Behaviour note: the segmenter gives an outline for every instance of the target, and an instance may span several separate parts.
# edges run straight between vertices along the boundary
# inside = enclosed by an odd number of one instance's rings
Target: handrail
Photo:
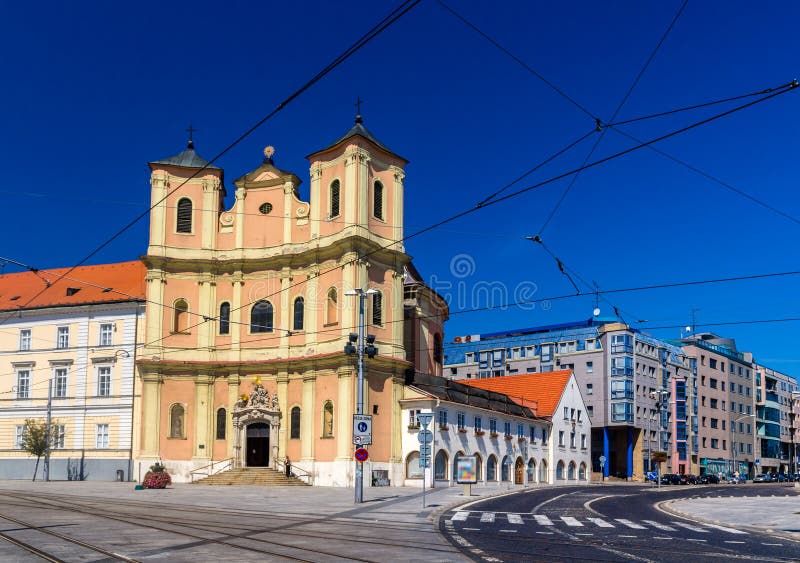
[[[191,482],[194,482],[196,473],[208,477],[214,474],[229,469],[232,465],[233,457],[218,461],[213,461],[209,464],[201,467],[194,470],[190,471]],[[217,466],[216,472],[215,470],[215,466]]]
[[[309,472],[297,466],[290,463],[289,477],[294,477],[306,481],[307,484],[313,486],[313,475]],[[282,473],[286,474],[286,464],[287,458],[280,459],[282,458],[275,457],[274,460],[276,470]]]

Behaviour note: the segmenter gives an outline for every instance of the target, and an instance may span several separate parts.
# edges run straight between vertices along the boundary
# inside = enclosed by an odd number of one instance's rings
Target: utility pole
[[[52,390],[53,380],[51,376],[49,380],[48,391],[48,397],[46,415],[45,442],[46,445],[44,465],[43,469],[45,482],[50,480],[50,460],[51,438],[51,422],[52,400]]]
[[[357,352],[357,392],[356,415],[364,415],[363,395],[364,377],[364,359],[365,351],[371,359],[377,353],[377,349],[373,346],[374,336],[370,335],[370,342],[365,346],[366,335],[365,324],[365,303],[368,295],[376,294],[378,290],[370,289],[365,291],[361,288],[357,288],[344,293],[349,296],[357,296],[359,301],[358,320],[358,332],[356,336],[356,345],[354,351],[352,344],[354,334],[350,336],[350,341],[345,347],[345,353],[349,355]],[[355,475],[355,503],[363,503],[363,462],[356,460]]]

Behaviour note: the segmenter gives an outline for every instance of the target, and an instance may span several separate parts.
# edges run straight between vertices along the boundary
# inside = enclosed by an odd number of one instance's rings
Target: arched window
[[[173,306],[174,311],[173,330],[175,332],[186,332],[188,329],[188,309],[189,309],[187,301],[183,299],[177,299]]]
[[[263,300],[253,305],[251,312],[251,318],[250,329],[251,333],[258,333],[273,332],[273,306],[269,301]]]
[[[444,450],[440,450],[436,455],[434,465],[434,478],[437,480],[447,480],[448,457]]]
[[[534,483],[536,479],[536,462],[532,457],[527,464],[527,479],[528,483]]]
[[[442,339],[441,335],[437,333],[438,334],[434,334],[433,349],[433,359],[435,363],[441,364],[443,359],[443,354]]]
[[[301,408],[296,406],[291,409],[290,420],[290,439],[300,439]]]
[[[487,482],[496,481],[497,479],[497,460],[494,455],[490,455],[487,460],[487,471],[486,469],[487,476],[486,478]]]
[[[509,471],[511,464],[510,458],[508,456],[504,456],[501,465],[501,481],[510,481]]]
[[[334,180],[330,186],[330,217],[333,218],[339,216],[340,212],[340,184],[339,180]]]
[[[216,415],[216,439],[221,440],[226,439],[226,423],[227,425],[226,408],[218,408]]]
[[[178,201],[177,208],[177,212],[176,231],[179,233],[192,233],[192,203],[190,199],[186,198],[182,198]]]
[[[169,434],[170,438],[185,438],[185,410],[182,404],[174,404],[170,409],[170,432]]]
[[[293,319],[293,330],[303,330],[304,326],[304,297],[297,297],[294,302]]]
[[[482,481],[483,479],[482,457],[477,452],[473,455],[476,457],[477,479],[478,481]]]
[[[322,436],[325,438],[329,438],[333,437],[334,413],[334,409],[332,401],[326,401],[323,406],[323,432]]]
[[[410,453],[407,458],[406,463],[406,479],[422,479],[424,469],[420,465],[420,456],[419,452],[415,451]]]
[[[570,462],[568,468],[568,474],[567,476],[569,480],[574,480],[575,476],[576,466],[574,462]]]
[[[539,468],[539,483],[549,483],[548,476],[548,470],[547,461],[543,459],[540,463]]]
[[[219,334],[224,335],[229,334],[230,330],[230,311],[231,307],[229,302],[225,302],[220,305],[219,320]]]
[[[557,465],[556,474],[556,479],[559,480],[563,480],[564,478],[564,473],[565,465],[563,461],[559,461]]]
[[[373,196],[373,214],[375,218],[382,220],[384,219],[383,208],[383,193],[384,191],[382,183],[379,181],[375,181],[374,185]]]
[[[585,463],[581,463],[579,469],[579,479],[582,480],[586,480],[587,476],[586,473],[587,467]]]
[[[338,297],[336,289],[333,287],[328,290],[326,300],[326,324],[334,324],[338,322]]]
[[[372,294],[372,324],[378,326],[383,326],[382,303],[382,295],[381,291],[376,293]]]

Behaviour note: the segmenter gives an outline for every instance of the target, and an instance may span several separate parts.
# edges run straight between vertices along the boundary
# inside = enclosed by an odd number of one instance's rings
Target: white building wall
[[[581,480],[589,480],[591,476],[591,426],[586,410],[575,376],[571,375],[552,418],[552,435],[549,441],[549,479],[551,483],[560,484]],[[573,463],[574,473],[571,479],[569,467]],[[581,467],[585,472],[585,479],[581,479]],[[575,436],[574,447],[571,441],[573,431]],[[559,473],[559,464],[563,464],[563,472]],[[563,433],[563,446],[560,442],[560,433]],[[585,435],[585,444],[581,439]]]

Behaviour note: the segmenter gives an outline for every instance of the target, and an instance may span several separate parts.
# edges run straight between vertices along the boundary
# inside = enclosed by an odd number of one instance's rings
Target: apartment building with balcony
[[[793,396],[798,392],[798,385],[794,378],[763,365],[756,363],[754,367],[755,377],[754,382],[756,423],[755,446],[759,461],[757,471],[763,473],[787,473],[793,470],[792,460],[796,459],[793,421]]]
[[[650,462],[653,451],[665,450],[671,454],[664,470],[692,472],[697,469],[697,454],[690,415],[694,399],[694,386],[687,384],[690,378],[690,364],[680,346],[654,338],[628,326],[616,318],[593,317],[589,320],[493,333],[462,336],[445,345],[444,376],[457,380],[481,378],[569,369],[574,372],[592,426],[591,445],[592,470],[598,474],[640,480],[654,465]],[[601,468],[600,457],[608,460]]]
[[[138,476],[132,460],[134,427],[138,419],[134,412],[135,379],[134,365],[137,342],[142,333],[144,317],[144,264],[130,262],[3,274],[0,278],[0,313],[5,322],[0,337],[0,479],[32,479],[36,460],[23,450],[21,443],[27,419],[45,422],[48,408],[48,387],[51,395],[51,416],[54,432],[50,462],[50,480],[97,480],[132,479]],[[41,462],[38,468],[38,479],[43,476]]]

